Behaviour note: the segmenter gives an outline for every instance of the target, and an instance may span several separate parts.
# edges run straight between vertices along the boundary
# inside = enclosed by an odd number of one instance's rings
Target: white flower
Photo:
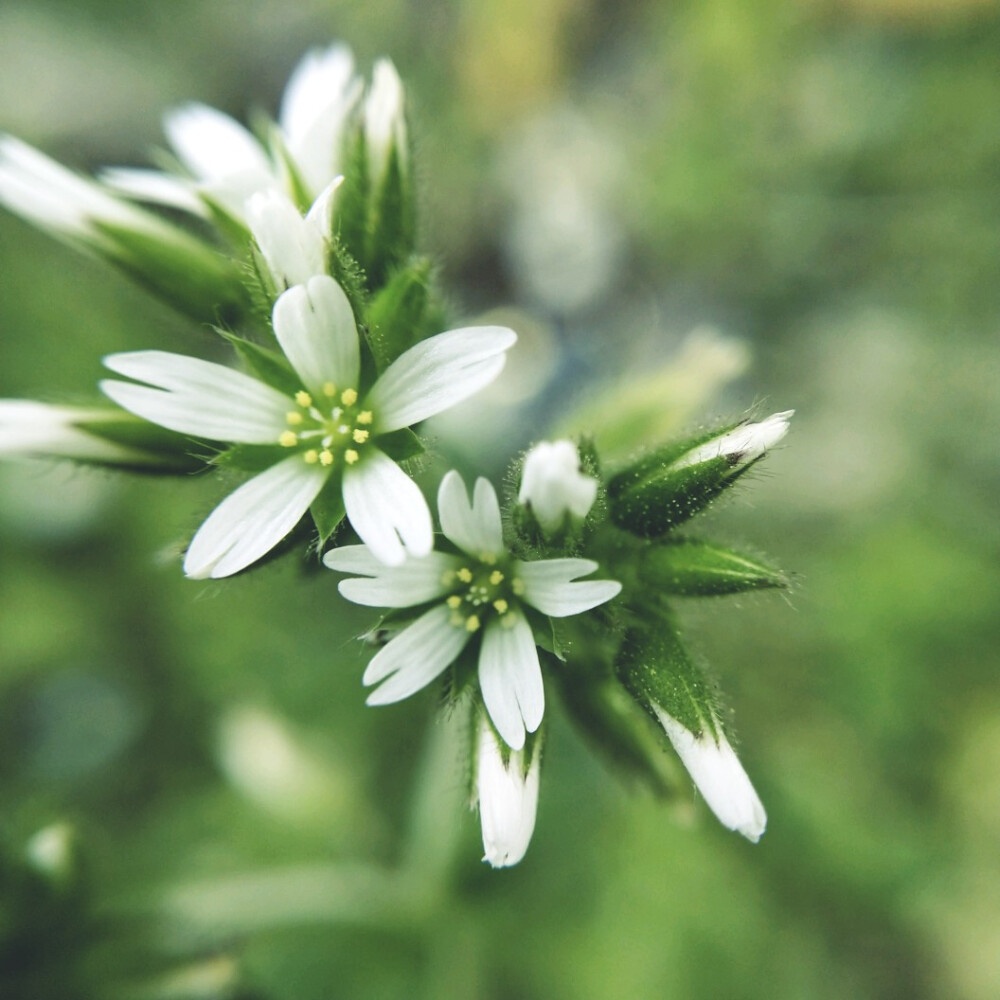
[[[218,205],[237,220],[245,220],[245,202],[256,193],[279,191],[296,196],[303,186],[310,199],[315,199],[340,172],[344,133],[361,97],[363,83],[355,76],[353,56],[347,46],[339,44],[307,53],[293,73],[285,90],[278,122],[271,137],[271,149],[266,148],[248,129],[226,114],[199,103],[190,103],[168,112],[163,119],[168,142],[187,175],[151,170],[117,168],[104,171],[102,180],[135,199],[156,202],[208,217],[210,204]]]
[[[364,106],[364,123],[366,146],[369,159],[369,173],[372,186],[376,192],[380,189],[392,150],[395,149],[401,169],[405,168],[407,152],[403,86],[393,64],[388,59],[380,59],[374,67],[371,87]]]
[[[575,445],[570,440],[561,440],[553,443],[541,442],[532,447],[525,458],[518,501],[528,507],[544,533],[548,535],[554,534],[563,527],[568,516],[583,519],[589,511],[596,497],[598,484],[596,479],[581,471],[579,454]]]
[[[766,812],[744,769],[720,727],[716,725],[716,735],[704,730],[700,735],[696,735],[653,702],[652,707],[672,744],[709,807],[724,826],[739,833],[756,844],[766,827]]]
[[[362,678],[365,685],[380,684],[368,697],[368,705],[382,705],[405,699],[439,676],[474,637],[479,641],[478,678],[485,706],[498,732],[510,747],[519,751],[525,744],[525,733],[537,730],[544,713],[544,689],[533,633],[521,606],[528,605],[553,618],[581,613],[616,597],[622,585],[610,580],[573,581],[598,569],[598,563],[586,559],[566,558],[528,562],[511,559],[504,549],[499,503],[493,487],[482,477],[476,483],[471,506],[460,474],[450,470],[439,488],[438,505],[443,534],[462,554],[435,552],[390,568],[382,565],[361,546],[339,548],[327,554],[324,561],[329,568],[363,575],[342,581],[338,587],[345,598],[367,606],[405,608],[435,602],[373,657]]]
[[[304,284],[312,277],[327,273],[327,258],[331,233],[333,198],[343,178],[339,176],[331,182],[304,218],[287,196],[276,190],[254,194],[247,202],[246,211],[249,228],[275,280],[281,288],[297,284]]]
[[[92,181],[79,176],[13,136],[0,134],[0,204],[55,236],[74,241],[104,253],[115,253],[119,249],[116,241],[102,226],[113,227],[147,234],[159,240],[169,239],[172,230],[158,219],[122,200]]]
[[[794,415],[794,409],[772,414],[763,421],[743,424],[691,450],[672,463],[667,471],[672,472],[720,457],[728,458],[733,465],[742,467],[757,459],[781,440],[788,431],[790,418]]]
[[[527,750],[511,750],[501,745],[492,726],[484,715],[480,715],[476,751],[476,800],[479,806],[485,860],[495,868],[514,866],[524,857],[534,831],[539,789],[541,747],[538,740],[534,743],[529,761],[525,760]]]
[[[118,444],[80,426],[90,423],[96,427],[111,416],[117,418],[121,415],[108,410],[60,406],[26,400],[0,400],[0,457],[22,456],[78,460],[104,464],[136,466],[163,464],[163,456]]]
[[[344,291],[325,274],[293,287],[277,298],[272,327],[303,387],[292,396],[250,376],[207,361],[159,351],[143,351],[112,355],[104,360],[108,369],[147,385],[105,379],[101,389],[119,405],[149,421],[184,434],[238,444],[282,446],[289,454],[245,483],[219,505],[199,529],[188,549],[183,569],[190,578],[225,577],[242,570],[267,553],[293,529],[331,478],[340,484],[346,515],[356,532],[381,561],[400,564],[408,551],[425,556],[433,546],[430,514],[419,488],[379,446],[381,436],[417,423],[465,399],[497,377],[516,334],[503,327],[472,327],[446,332],[419,343],[397,358],[367,390],[361,383],[360,343],[353,315]]]

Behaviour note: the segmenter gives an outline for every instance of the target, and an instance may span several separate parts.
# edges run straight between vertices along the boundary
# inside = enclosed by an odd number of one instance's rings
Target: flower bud
[[[742,553],[694,539],[678,538],[645,548],[639,565],[640,575],[644,583],[652,589],[661,593],[689,596],[714,596],[739,593],[753,590],[787,586],[788,581],[780,571]]]
[[[404,105],[404,90],[396,69],[388,59],[379,59],[374,66],[371,86],[364,107],[364,126],[366,147],[369,160],[369,178],[373,192],[379,192],[386,180],[386,173],[394,154],[400,173],[405,173],[408,157]]]
[[[739,424],[725,431],[666,446],[644,457],[614,477],[608,485],[611,518],[621,527],[641,537],[657,538],[702,510],[762,458],[766,451],[784,437],[793,411],[783,411],[760,422]]]
[[[476,743],[476,800],[479,806],[485,858],[494,868],[509,867],[518,863],[525,855],[534,830],[539,789],[541,740],[538,736],[530,736],[522,750],[511,750],[498,736],[485,713],[480,713]]]
[[[531,448],[524,459],[518,502],[529,510],[544,535],[550,537],[565,529],[568,520],[582,521],[591,509],[597,494],[598,481],[581,470],[580,458],[576,445],[567,439],[555,442],[540,442]]]

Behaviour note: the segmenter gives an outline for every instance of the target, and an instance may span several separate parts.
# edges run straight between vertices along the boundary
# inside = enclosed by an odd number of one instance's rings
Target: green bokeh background
[[[460,315],[504,308],[525,353],[499,395],[516,404],[465,450],[464,466],[499,476],[504,457],[548,432],[570,408],[612,390],[626,402],[633,374],[667,363],[692,328],[704,323],[749,345],[753,365],[687,421],[796,407],[792,433],[748,490],[710,515],[714,535],[750,544],[796,574],[792,594],[683,605],[686,634],[728,691],[744,762],[769,810],[769,831],[756,848],[717,826],[700,803],[665,804],[621,782],[585,747],[554,703],[535,842],[520,867],[496,874],[480,863],[477,818],[463,807],[463,756],[429,692],[392,709],[364,709],[357,636],[369,617],[338,600],[331,576],[285,562],[223,584],[185,582],[176,561],[182,544],[219,496],[218,483],[136,479],[25,464],[0,469],[0,997],[23,1000],[120,997],[285,1000],[399,997],[576,1000],[591,998],[996,998],[1000,993],[1000,583],[997,568],[1000,413],[1000,7],[975,0],[720,0],[602,3],[592,0],[138,3],[114,0],[10,2],[0,8],[0,126],[81,169],[147,160],[165,106],[198,98],[241,117],[254,106],[274,111],[286,76],[306,47],[346,39],[364,67],[390,54],[408,86],[420,163],[424,238]],[[214,342],[111,273],[4,214],[0,219],[0,396],[88,400],[106,352],[152,346],[205,354]],[[71,872],[52,883],[23,862],[33,834],[55,823],[72,830]],[[462,460],[462,448],[441,425],[438,449]]]

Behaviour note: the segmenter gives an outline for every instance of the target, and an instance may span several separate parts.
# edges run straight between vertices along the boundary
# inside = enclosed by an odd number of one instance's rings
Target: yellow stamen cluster
[[[477,564],[462,566],[456,570],[448,570],[443,574],[442,582],[446,587],[458,586],[446,599],[446,606],[452,611],[449,620],[452,626],[474,634],[492,617],[499,616],[501,623],[511,628],[517,620],[511,609],[517,603],[512,601],[512,595],[517,592],[520,582],[516,577],[508,581],[505,572],[492,567],[496,564],[496,557],[491,557],[488,562],[485,558]]]
[[[359,395],[357,389],[350,387],[340,391],[332,381],[322,385],[320,401],[316,401],[311,393],[303,389],[295,393],[294,402],[298,408],[286,414],[287,429],[278,436],[278,443],[285,448],[302,448],[301,455],[305,463],[331,469],[340,459],[347,465],[354,465],[361,459],[363,448],[371,438],[374,415],[371,410],[357,411]]]

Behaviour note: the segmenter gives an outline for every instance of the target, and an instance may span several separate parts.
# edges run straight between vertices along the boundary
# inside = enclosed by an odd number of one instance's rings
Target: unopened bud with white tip
[[[789,422],[795,411],[788,410],[774,414],[759,422],[744,423],[731,430],[696,447],[676,460],[667,471],[672,472],[721,457],[728,459],[734,466],[744,466],[755,460],[783,439],[789,428]]]
[[[595,478],[582,471],[580,458],[576,445],[567,439],[554,442],[541,442],[532,447],[525,457],[518,499],[519,503],[528,508],[544,534],[550,536],[564,528],[568,517],[583,521],[591,508],[597,495],[598,483]]]
[[[476,800],[479,805],[485,860],[495,868],[509,867],[518,863],[525,855],[534,830],[539,789],[541,741],[538,737],[530,738],[524,749],[516,751],[509,749],[496,733],[485,713],[481,713],[476,738]]]

